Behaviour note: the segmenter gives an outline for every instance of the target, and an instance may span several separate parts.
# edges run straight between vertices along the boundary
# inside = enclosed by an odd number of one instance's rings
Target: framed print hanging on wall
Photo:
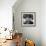
[[[21,12],[21,25],[25,27],[32,27],[36,26],[36,12]]]

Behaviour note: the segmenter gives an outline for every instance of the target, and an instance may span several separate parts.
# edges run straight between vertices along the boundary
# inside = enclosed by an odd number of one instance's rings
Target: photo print
[[[21,20],[22,26],[35,26],[36,24],[36,13],[34,12],[22,12],[21,15],[23,16],[21,18],[22,22]]]

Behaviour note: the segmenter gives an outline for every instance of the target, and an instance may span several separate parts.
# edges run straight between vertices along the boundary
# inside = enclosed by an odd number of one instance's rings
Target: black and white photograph
[[[22,12],[21,15],[23,16],[21,18],[22,22],[21,20],[22,26],[35,26],[36,24],[36,13],[34,12]]]

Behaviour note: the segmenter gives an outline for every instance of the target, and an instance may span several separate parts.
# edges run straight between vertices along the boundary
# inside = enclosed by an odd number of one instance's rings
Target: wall
[[[17,28],[18,32],[22,32],[23,34],[24,39],[27,39],[25,38],[29,39],[34,40],[36,45],[37,46],[41,46],[41,25],[40,20],[41,22],[41,16],[40,18],[41,14],[41,1],[39,0],[23,0],[22,3],[19,4],[17,3],[18,4],[14,3],[17,4],[13,6],[13,10],[15,22],[14,21],[15,27],[16,30]],[[22,27],[21,24],[21,12],[36,12],[36,27]],[[20,0],[20,1],[21,1],[22,0]],[[19,2],[19,1],[18,0],[18,2]],[[17,5],[17,6],[16,7],[16,5]]]
[[[46,46],[46,0],[42,0],[41,3],[41,37],[42,39],[41,38],[42,42],[42,46]]]
[[[0,0],[0,27],[6,27],[10,29],[12,29],[12,8],[13,4],[17,1],[15,0]]]
[[[1,26],[2,27],[4,28],[5,27],[9,29],[10,31],[12,28],[12,21],[13,23],[12,18],[12,14],[13,16],[12,11],[12,7],[16,1],[17,0],[0,0],[0,32],[2,32]],[[8,33],[9,31],[8,32],[2,31],[4,32],[0,34],[0,38],[5,38],[5,35],[10,35],[10,33]]]

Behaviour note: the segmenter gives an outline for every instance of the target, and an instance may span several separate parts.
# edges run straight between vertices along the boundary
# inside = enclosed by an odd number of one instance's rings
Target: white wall
[[[15,17],[15,23],[14,21],[15,25],[15,29],[17,29],[19,33],[20,32],[23,32],[25,39],[27,37],[29,39],[33,39],[35,41],[36,45],[37,46],[46,46],[46,0],[23,0],[22,3],[18,4],[20,3],[15,3],[14,7],[13,5],[13,10]],[[27,11],[32,12],[36,12],[36,27],[21,27],[21,12],[25,11],[24,12],[26,11],[27,13]],[[19,2],[22,0],[18,1]]]
[[[46,46],[46,0],[42,0],[41,3],[41,34],[42,42],[42,46]]]
[[[17,8],[15,4],[13,10],[14,14],[15,22],[14,21],[15,25],[15,29],[19,30],[17,31],[19,32],[23,32],[23,37],[26,38],[31,39],[35,41],[36,46],[41,46],[41,24],[40,23],[41,19],[40,15],[41,17],[41,1],[39,0],[23,0],[21,4],[20,2],[20,6],[19,4]],[[22,27],[21,24],[21,12],[36,12],[36,27]]]
[[[15,0],[0,0],[0,27],[6,27],[10,29],[12,28],[12,8],[13,4],[17,1]]]

